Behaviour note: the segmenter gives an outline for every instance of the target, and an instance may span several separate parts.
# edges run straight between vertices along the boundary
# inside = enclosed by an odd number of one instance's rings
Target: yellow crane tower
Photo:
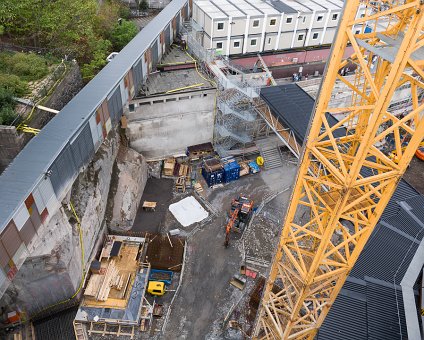
[[[308,136],[305,141],[297,176],[277,250],[273,260],[259,309],[253,338],[266,339],[313,339],[332,305],[385,208],[424,135],[424,103],[419,100],[419,96],[424,90],[424,4],[424,0],[386,1],[372,1],[346,0],[344,9],[315,108]],[[352,102],[344,104],[330,105],[332,97],[337,96],[335,85],[337,80],[343,82],[352,93]],[[390,105],[396,101],[395,90],[409,91],[411,103],[404,108],[405,112],[395,115]],[[326,117],[326,112],[334,114],[344,114],[344,118],[331,127]],[[355,77],[342,77],[339,72],[349,65],[356,65]],[[342,60],[348,45],[353,49],[353,54],[346,60]],[[387,155],[395,150],[397,156],[395,160]],[[345,127],[343,136],[335,132]]]

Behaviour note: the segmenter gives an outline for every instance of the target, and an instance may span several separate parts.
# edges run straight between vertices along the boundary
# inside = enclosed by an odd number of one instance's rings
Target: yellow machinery
[[[164,282],[156,281],[149,281],[148,286],[147,292],[152,295],[159,296],[163,296],[165,293],[165,284]]]
[[[418,99],[424,90],[424,34],[424,2],[418,0],[361,2],[357,0],[346,0],[344,13],[340,18],[338,33],[333,44],[308,136],[304,143],[300,164],[278,247],[271,268],[259,309],[254,334],[255,339],[313,339],[360,254],[407,167],[424,136],[423,103]],[[395,90],[410,91],[411,105],[399,118],[391,111],[390,105],[396,101]],[[337,97],[336,80],[345,84],[352,94],[350,102],[331,104],[330,100]],[[397,160],[393,161],[381,147],[391,137]],[[331,128],[326,117],[326,112],[345,115],[341,121]],[[355,76],[342,76],[344,67],[356,67]],[[355,52],[345,61],[343,57],[349,44]],[[335,131],[342,127],[346,130],[342,136]],[[402,138],[409,141],[407,146],[403,149]],[[307,211],[309,218],[302,218]]]

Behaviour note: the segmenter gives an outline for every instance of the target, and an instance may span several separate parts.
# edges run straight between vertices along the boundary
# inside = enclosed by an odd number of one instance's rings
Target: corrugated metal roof
[[[366,302],[353,297],[345,295],[341,292],[335,301],[317,335],[318,340],[328,339],[329,340],[367,340],[367,315]]]
[[[308,129],[310,118],[314,108],[315,100],[306,92],[296,84],[288,84],[286,85],[274,86],[261,89],[261,97],[267,104],[270,108],[274,116],[276,116],[281,122],[295,134],[297,140],[302,144],[306,135]],[[338,122],[332,115],[328,114],[326,116],[330,126],[334,126]],[[337,137],[341,137],[346,135],[346,131],[343,127],[335,131],[334,134]]]
[[[162,30],[174,17],[188,0],[173,0],[142,31],[91,81],[43,128],[41,132],[30,141],[3,173],[0,177],[0,231],[2,231],[11,218],[14,212],[34,188],[67,142],[75,135],[91,114],[114,88],[118,85],[120,81],[142,54],[150,45]]]
[[[418,244],[395,231],[403,223],[401,217],[391,221],[394,230],[390,229],[381,223],[377,225],[370,239],[363,250],[350,274],[350,276],[362,279],[366,276],[371,276],[377,279],[389,282],[393,282],[394,277],[397,272],[396,283],[399,284],[402,279],[417,248]],[[402,259],[406,256],[405,260]]]
[[[394,288],[388,287],[367,281],[367,313],[368,339],[383,340],[396,340],[400,339],[402,334],[403,339],[408,339],[403,304],[402,292],[399,288],[396,292]],[[399,310],[399,318],[397,312]]]
[[[396,302],[394,281],[399,285],[424,235],[423,227],[407,213],[406,208],[420,220],[424,223],[424,196],[420,196],[415,189],[402,179],[387,206],[383,214],[345,283],[341,291],[324,322],[317,336],[318,340],[349,339],[383,339],[388,340],[400,338],[400,331],[407,339],[407,331],[405,321],[402,295],[401,290],[397,290],[399,311]],[[270,108],[273,115],[294,132],[299,141],[303,143],[314,106],[314,100],[295,84],[266,88],[261,91],[261,96]],[[365,177],[373,175],[370,169],[362,168],[361,175]],[[399,327],[398,312],[400,316],[401,327]],[[406,199],[407,206],[402,204]]]

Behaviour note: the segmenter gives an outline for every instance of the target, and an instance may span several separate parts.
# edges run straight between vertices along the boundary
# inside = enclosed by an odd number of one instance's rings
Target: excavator
[[[243,196],[239,196],[237,199],[233,199],[231,203],[230,218],[226,226],[226,234],[224,246],[228,247],[229,243],[231,230],[234,228],[238,228],[238,231],[243,231],[245,227],[251,219],[253,211],[253,204],[254,204],[253,200]]]

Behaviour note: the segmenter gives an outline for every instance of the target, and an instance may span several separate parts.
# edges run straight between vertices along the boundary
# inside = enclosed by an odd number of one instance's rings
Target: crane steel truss
[[[308,137],[305,142],[297,177],[277,251],[265,286],[254,333],[254,338],[269,339],[312,339],[321,325],[373,230],[424,135],[423,103],[418,100],[418,94],[424,90],[424,36],[422,31],[424,23],[424,1],[383,2],[361,2],[368,9],[365,17],[357,18],[356,14],[360,5],[360,0],[347,0],[315,109]],[[413,107],[398,117],[388,111],[396,89],[408,83]],[[329,100],[338,93],[333,92],[336,80],[344,82],[352,92],[352,103],[343,107],[332,107]],[[350,81],[339,74],[340,69],[353,64],[357,65],[355,81]],[[345,118],[330,128],[325,113],[345,113]],[[342,60],[345,49],[349,43],[355,52],[348,60]],[[397,156],[395,160],[388,157],[387,145],[391,145]],[[355,26],[362,25],[362,31],[355,35]],[[371,32],[365,33],[365,24],[372,28]]]

